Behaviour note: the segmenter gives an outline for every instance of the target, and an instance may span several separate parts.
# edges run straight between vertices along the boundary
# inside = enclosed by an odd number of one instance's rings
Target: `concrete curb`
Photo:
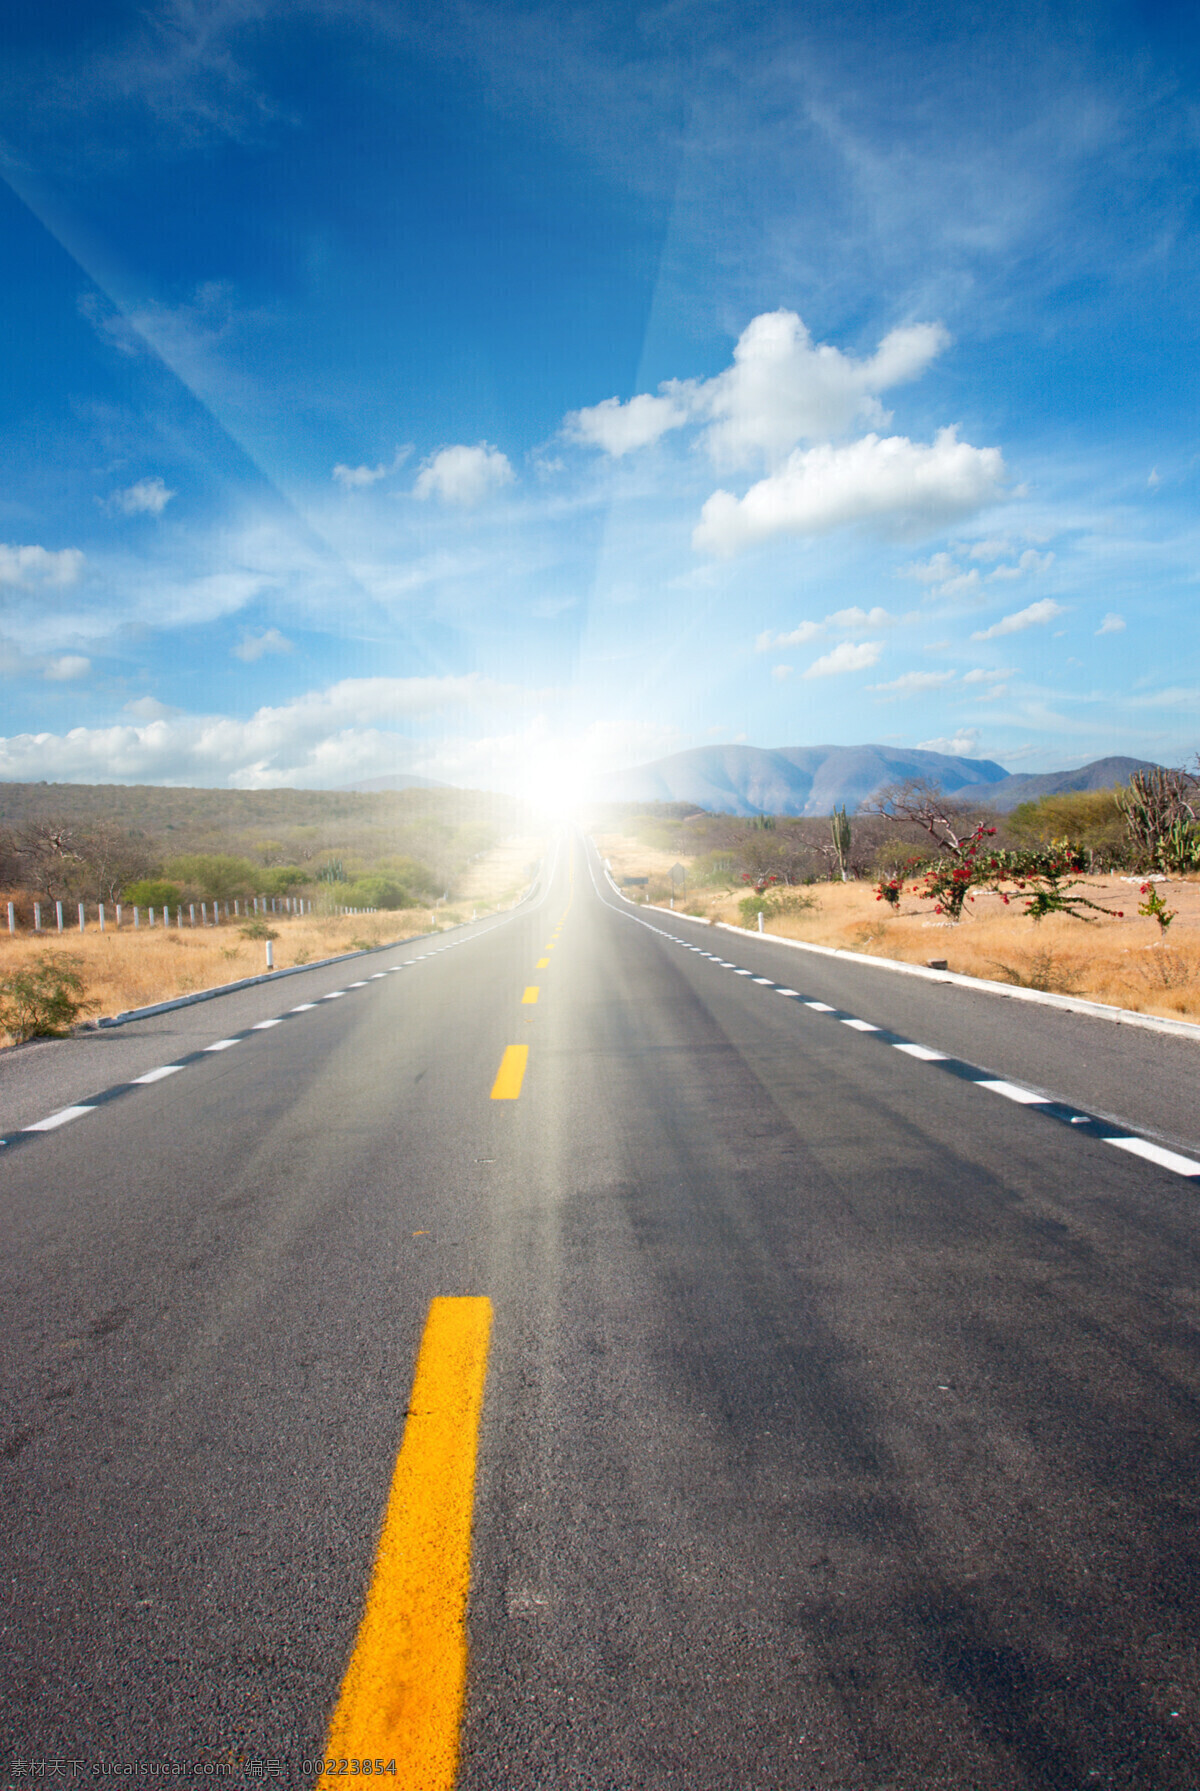
[[[82,1030],[106,1029],[164,1013],[230,994],[261,984],[384,951],[392,950],[409,943],[416,943],[476,923],[464,921],[430,934],[406,936],[402,939],[304,964],[287,967],[195,992],[159,1003],[86,1022]],[[512,914],[530,897],[536,884],[536,877],[509,910],[501,911]]]
[[[974,978],[965,975],[791,939],[717,921],[716,927],[750,938],[880,970],[912,976],[936,983],[948,984],[1002,998],[1033,1003],[1115,1023],[1181,1037],[1200,1044],[1200,1024],[1147,1015],[1108,1004]],[[651,904],[634,904],[619,889],[615,892],[635,910],[644,907],[712,930],[709,921]]]
[[[261,984],[395,948],[401,945],[440,935],[430,934],[406,937],[402,939],[304,964],[282,968],[132,1010],[126,1010],[114,1016],[103,1016],[87,1025],[87,1029],[107,1029],[220,997]]]

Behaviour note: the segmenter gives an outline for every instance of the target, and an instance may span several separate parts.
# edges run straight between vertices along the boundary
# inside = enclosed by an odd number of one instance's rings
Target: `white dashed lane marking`
[[[487,926],[480,932],[419,955],[413,959],[389,966],[367,978],[348,984],[346,989],[332,991],[316,1000],[297,1004],[283,1014],[254,1023],[243,1034],[218,1040],[189,1054],[178,1062],[159,1066],[125,1083],[118,1084],[91,1097],[87,1102],[64,1108],[43,1119],[0,1138],[0,1148],[13,1145],[28,1134],[53,1131],[136,1087],[150,1086],[179,1073],[207,1055],[222,1053],[250,1036],[252,1032],[270,1030],[282,1024],[290,1016],[313,1011],[323,1002],[341,998],[351,990],[368,987],[371,981],[381,980],[426,958],[471,942],[494,929]]]
[[[93,1110],[91,1105],[78,1105],[64,1108],[42,1120],[24,1128],[24,1132],[47,1132],[56,1129]]]
[[[932,1064],[958,1079],[986,1089],[1018,1105],[1028,1107],[1114,1147],[1189,1179],[1200,1179],[1200,1162],[1129,1132],[1122,1127],[1036,1091],[989,1074],[986,1070],[901,1036],[799,992],[707,952],[635,915],[624,915],[662,937],[700,954],[718,967],[731,970],[734,974],[802,1004],[812,1012],[832,1017],[852,1031],[873,1035],[881,1042],[919,1062]]]

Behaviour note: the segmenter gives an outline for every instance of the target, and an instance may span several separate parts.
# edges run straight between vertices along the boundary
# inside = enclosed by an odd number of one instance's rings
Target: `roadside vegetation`
[[[1143,773],[1116,790],[1052,795],[1001,816],[914,782],[882,791],[862,813],[825,819],[712,815],[676,805],[596,814],[592,830],[628,895],[704,918],[757,927],[782,936],[919,963],[942,960],[964,974],[1085,997],[1143,1011],[1200,1021],[1200,771],[1199,767]]]
[[[517,900],[545,847],[516,804],[475,792],[420,790],[376,794],[294,791],[245,792],[0,784],[0,903],[12,902],[18,930],[10,936],[0,905],[0,1037],[11,1043],[38,1036],[59,1036],[85,1015],[110,1014],[241,979],[265,969],[265,942],[270,940],[280,969],[436,930]],[[54,931],[53,904],[63,901],[68,932]],[[33,932],[34,902],[42,904],[43,933]],[[77,904],[85,903],[86,932],[78,932]],[[166,907],[185,924],[160,925]],[[115,930],[116,903],[123,904],[123,928]],[[105,931],[97,926],[100,902],[106,905]],[[152,907],[160,924],[146,925]],[[142,925],[131,927],[136,904]],[[245,911],[257,898],[261,912]]]

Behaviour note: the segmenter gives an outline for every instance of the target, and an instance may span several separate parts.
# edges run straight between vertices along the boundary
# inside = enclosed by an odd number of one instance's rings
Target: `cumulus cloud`
[[[1028,606],[1024,609],[1004,617],[989,628],[975,632],[971,637],[975,640],[990,640],[1023,631],[1032,626],[1044,625],[1067,613],[1064,607],[1049,599],[1044,599]]]
[[[142,722],[0,738],[0,778],[97,782],[134,781],[255,788],[285,785],[324,787],[409,767],[418,747],[398,727],[437,712],[518,706],[530,694],[471,675],[460,677],[348,679],[302,695],[282,705],[261,708],[247,719],[218,715],[157,715]]]
[[[977,755],[980,739],[980,734],[978,729],[962,728],[952,736],[935,738],[918,743],[918,750],[930,751],[958,757],[973,757]]]
[[[730,468],[763,464],[773,468],[797,443],[841,436],[857,424],[885,426],[889,418],[877,394],[919,376],[950,340],[939,324],[915,324],[890,331],[870,358],[856,359],[829,345],[815,343],[798,314],[782,309],[753,318],[736,343],[732,365],[711,380],[671,380],[659,386],[659,395],[639,394],[623,403],[615,397],[568,415],[564,425],[569,435],[616,457],[658,441],[664,434],[689,422],[703,426],[703,440],[715,465]]]
[[[272,627],[257,634],[248,631],[232,649],[233,655],[246,663],[253,663],[269,654],[285,654],[294,651],[294,644],[276,628]]]
[[[1098,636],[1125,631],[1126,623],[1120,614],[1109,612],[1103,619],[1099,628],[1095,631]]]
[[[77,581],[84,563],[84,554],[77,549],[48,550],[38,545],[7,545],[0,542],[0,583],[30,587],[65,587]]]
[[[866,669],[879,662],[884,644],[876,641],[859,643],[843,642],[815,661],[805,670],[803,677],[808,678],[834,675]]]
[[[858,422],[883,426],[889,419],[876,394],[920,375],[950,339],[940,325],[919,324],[890,332],[870,359],[855,360],[829,345],[814,345],[809,331],[795,312],[780,310],[753,318],[736,345],[732,366],[712,380],[690,389],[693,411],[711,419],[703,437],[713,461],[719,466],[740,467],[763,462],[774,467],[800,440],[819,441],[844,434]]]
[[[577,441],[600,448],[613,457],[620,457],[631,451],[651,445],[669,431],[690,421],[691,407],[674,396],[640,394],[624,403],[614,396],[594,406],[569,413],[563,422],[566,433]]]
[[[124,712],[139,720],[148,721],[159,720],[178,712],[154,697],[147,695],[127,702],[123,707]]]
[[[997,448],[978,449],[958,439],[954,427],[940,431],[932,444],[915,443],[905,437],[881,438],[874,434],[841,448],[828,445],[793,452],[781,470],[752,486],[741,500],[721,489],[706,501],[692,541],[696,547],[724,556],[783,532],[811,537],[860,520],[898,527],[915,524],[937,527],[999,498],[1004,471],[1003,457]]]
[[[168,487],[159,475],[142,478],[127,488],[112,493],[108,501],[109,508],[129,516],[140,515],[161,516],[168,503],[178,494]]]
[[[437,495],[444,503],[472,508],[489,495],[514,481],[515,475],[507,456],[497,448],[483,442],[475,446],[456,445],[438,451],[424,463],[414,486],[415,496],[424,499]]]

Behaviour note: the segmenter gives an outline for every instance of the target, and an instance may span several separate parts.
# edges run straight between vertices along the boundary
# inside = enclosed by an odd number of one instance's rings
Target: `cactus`
[[[1195,778],[1185,770],[1158,767],[1132,775],[1128,785],[1113,792],[1137,860],[1141,865],[1179,873],[1194,869],[1200,862],[1200,822],[1197,815],[1197,786]]]
[[[847,881],[847,870],[851,845],[851,825],[844,805],[835,808],[831,817],[831,834],[842,881]]]

